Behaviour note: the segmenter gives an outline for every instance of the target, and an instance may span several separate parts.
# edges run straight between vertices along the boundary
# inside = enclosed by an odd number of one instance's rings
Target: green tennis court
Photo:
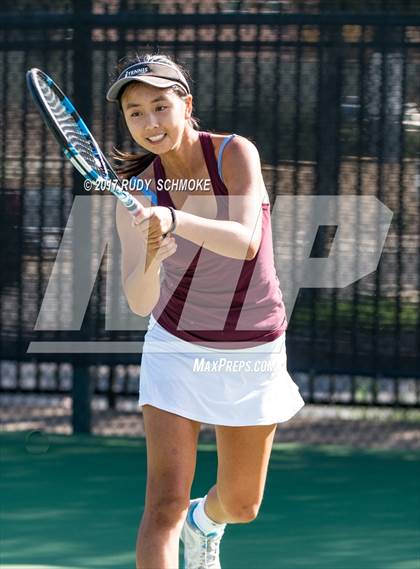
[[[358,450],[343,446],[308,447],[304,445],[275,443],[271,459],[265,496],[258,518],[251,524],[229,525],[221,550],[221,562],[224,569],[420,569],[420,451]],[[143,439],[48,435],[27,439],[28,432],[1,435],[1,480],[2,506],[1,517],[1,569],[71,569],[100,568],[127,569],[135,567],[135,541],[139,520],[143,509],[146,478],[146,448]],[[203,495],[215,480],[217,464],[215,444],[202,442],[199,449],[193,497]]]

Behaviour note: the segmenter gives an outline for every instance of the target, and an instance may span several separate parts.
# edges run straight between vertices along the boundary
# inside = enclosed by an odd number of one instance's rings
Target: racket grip
[[[167,206],[169,209],[171,213],[172,219],[172,224],[168,232],[165,236],[169,233],[174,233],[177,226],[177,220],[174,208],[170,206]]]
[[[138,201],[136,204],[137,208],[135,210],[131,211],[131,213],[135,219],[137,217],[140,215],[144,208],[143,207]]]

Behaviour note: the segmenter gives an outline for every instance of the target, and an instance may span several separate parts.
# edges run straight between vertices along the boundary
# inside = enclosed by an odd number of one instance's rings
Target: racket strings
[[[43,94],[48,105],[58,124],[69,144],[84,160],[92,170],[106,177],[108,172],[90,139],[89,135],[84,132],[77,121],[65,106],[62,101],[46,82],[42,81],[40,83]]]
[[[117,197],[130,213],[137,215],[142,208],[141,204],[128,192],[119,185],[119,178],[99,148],[96,141],[70,101],[50,77],[40,70],[33,68],[26,73],[27,83],[35,102],[47,125],[60,145],[65,155],[84,178],[99,182],[103,180],[117,182],[109,185],[109,191]]]

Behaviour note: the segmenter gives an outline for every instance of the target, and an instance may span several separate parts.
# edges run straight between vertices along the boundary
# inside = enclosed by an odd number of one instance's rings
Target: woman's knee
[[[200,424],[187,419],[151,406],[145,405],[144,411],[147,445],[147,480],[145,514],[149,520],[159,520],[163,523],[172,523],[186,514],[189,504],[190,492],[195,470],[197,447]]]
[[[150,496],[146,503],[143,517],[147,519],[148,522],[151,522],[160,526],[172,527],[181,521],[186,516],[190,501],[190,494],[166,493],[163,492],[155,496]]]
[[[224,511],[231,521],[238,523],[248,523],[256,519],[259,513],[260,503],[254,500],[250,500],[248,496],[240,496],[232,494],[225,494],[218,492],[219,500]]]

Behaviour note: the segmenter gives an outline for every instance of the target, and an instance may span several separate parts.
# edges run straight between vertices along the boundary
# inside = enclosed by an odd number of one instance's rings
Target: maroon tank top
[[[160,325],[173,335],[188,342],[218,349],[250,348],[277,338],[287,329],[285,310],[274,265],[270,211],[270,204],[262,204],[262,234],[260,246],[256,256],[250,260],[233,259],[210,251],[174,234],[178,246],[176,252],[162,262],[164,272],[159,299],[152,313]],[[217,219],[229,220],[228,191],[218,173],[213,144],[209,132],[198,132],[213,190],[217,203]],[[168,191],[162,189],[156,192],[158,205],[175,207]],[[166,179],[161,161],[158,155],[153,163],[155,180],[158,188],[158,181]]]

